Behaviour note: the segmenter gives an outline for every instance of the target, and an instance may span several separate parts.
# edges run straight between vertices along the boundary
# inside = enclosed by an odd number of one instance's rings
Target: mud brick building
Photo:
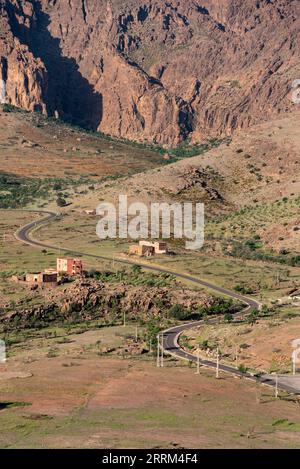
[[[139,245],[135,245],[130,247],[129,252],[130,255],[136,255],[142,257],[150,257],[154,256],[155,252],[154,247],[150,246]]]
[[[168,252],[168,248],[167,243],[160,241],[154,242],[144,241],[140,241],[138,245],[131,246],[129,249],[129,254],[132,255],[136,255],[142,257],[151,257],[155,255],[156,254],[167,254]]]
[[[139,244],[140,246],[147,247],[153,247],[155,254],[167,254],[168,250],[168,247],[166,242],[160,241],[153,242],[145,241],[140,241]]]
[[[82,261],[78,259],[66,258],[57,258],[57,272],[60,273],[65,273],[72,276],[78,275],[82,275],[83,273],[83,266]]]
[[[27,273],[25,279],[26,283],[32,286],[35,285],[41,286],[52,287],[57,286],[58,282],[58,276],[57,272],[50,272],[44,271],[46,272]]]

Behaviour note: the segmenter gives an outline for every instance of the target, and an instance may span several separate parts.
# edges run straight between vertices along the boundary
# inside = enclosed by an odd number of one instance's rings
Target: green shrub
[[[238,370],[243,373],[247,373],[248,372],[248,368],[243,364],[241,364],[238,366]]]
[[[186,312],[184,308],[180,305],[178,304],[176,304],[172,306],[169,311],[169,316],[172,318],[179,320],[184,320],[186,317]]]
[[[232,322],[233,318],[233,315],[230,313],[225,313],[224,317],[224,321],[229,323]]]
[[[17,107],[7,103],[4,104],[3,104],[2,108],[3,112],[7,113],[16,112],[27,112]]]
[[[58,197],[56,201],[57,206],[60,207],[65,207],[67,204],[66,200],[64,198],[60,197]]]

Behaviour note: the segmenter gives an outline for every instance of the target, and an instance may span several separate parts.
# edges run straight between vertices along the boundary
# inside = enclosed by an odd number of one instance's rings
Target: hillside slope
[[[100,200],[117,202],[120,194],[127,194],[130,201],[144,202],[148,205],[152,202],[201,202],[205,203],[206,235],[218,238],[223,242],[227,239],[249,238],[258,233],[267,245],[277,250],[288,248],[300,254],[299,224],[300,164],[299,152],[300,142],[299,126],[300,112],[292,116],[286,116],[268,123],[260,124],[242,132],[234,137],[231,143],[226,143],[203,154],[190,158],[186,158],[164,167],[151,169],[145,172],[100,185],[94,192],[82,196],[76,202],[83,207],[96,207]]]
[[[106,200],[117,200],[120,193],[126,193],[130,199],[142,201],[147,204],[154,201],[206,201],[209,207],[213,207],[227,211],[232,209],[238,210],[243,207],[263,203],[273,202],[282,197],[294,196],[300,194],[300,173],[299,169],[300,161],[299,155],[300,137],[299,130],[300,111],[292,116],[286,116],[270,122],[257,125],[236,135],[232,140],[208,151],[204,154],[182,159],[170,164],[128,177],[122,178],[109,184],[108,190],[101,189],[101,195],[106,197]],[[92,196],[97,196],[97,190]]]

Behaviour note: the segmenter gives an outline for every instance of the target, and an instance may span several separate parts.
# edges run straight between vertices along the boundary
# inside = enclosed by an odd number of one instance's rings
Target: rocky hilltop
[[[299,51],[300,47],[300,6],[298,0],[73,0],[66,1],[52,0],[29,1],[25,0],[0,0],[0,72],[1,100],[25,109],[63,118],[115,136],[142,141],[147,140],[166,145],[175,145],[187,139],[193,142],[216,136],[223,136],[284,112],[292,111],[295,106],[290,98],[292,80],[300,77]]]

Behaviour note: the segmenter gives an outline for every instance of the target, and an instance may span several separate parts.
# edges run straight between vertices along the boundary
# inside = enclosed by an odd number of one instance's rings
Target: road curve
[[[101,260],[113,261],[113,259],[109,257],[86,253],[63,247],[59,247],[38,241],[30,237],[30,232],[42,225],[46,224],[59,218],[61,214],[50,211],[34,210],[28,210],[29,212],[41,214],[45,216],[39,220],[31,222],[20,228],[15,234],[16,239],[29,245],[45,249],[61,250],[74,256],[83,256]],[[246,308],[242,311],[236,314],[236,316],[243,316],[250,313],[261,306],[255,299],[244,296],[222,287],[186,274],[175,273],[166,269],[148,265],[141,264],[128,260],[123,260],[117,259],[117,262],[126,265],[136,265],[146,270],[173,275],[177,278],[190,281],[195,284],[205,287],[239,301],[245,304]],[[197,357],[181,348],[178,342],[180,335],[184,332],[198,326],[203,325],[204,321],[195,321],[193,322],[173,327],[163,332],[163,346],[164,352],[177,358],[196,363]],[[246,379],[273,387],[277,386],[275,380],[262,376],[255,376],[249,373],[243,372],[233,367],[222,364],[219,364],[219,370],[228,373],[237,377]],[[299,394],[295,388],[279,382],[278,389],[294,394]],[[200,365],[214,369],[216,369],[216,361],[200,359]],[[213,318],[208,321],[210,324],[218,322],[218,318]]]

